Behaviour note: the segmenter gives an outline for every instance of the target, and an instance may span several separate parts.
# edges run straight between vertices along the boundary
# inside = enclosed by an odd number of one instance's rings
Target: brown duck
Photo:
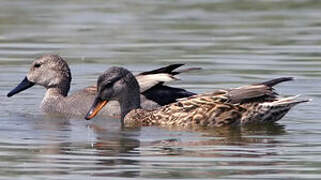
[[[216,127],[238,125],[244,125],[248,123],[253,123],[274,122],[280,119],[294,106],[300,103],[306,102],[309,100],[296,100],[297,96],[285,98],[280,98],[273,88],[273,86],[280,83],[294,79],[290,77],[283,77],[257,84],[250,85],[238,88],[223,90],[218,90],[213,92],[195,95],[190,97],[181,99],[174,103],[163,106],[155,110],[142,110],[140,104],[139,91],[139,85],[132,73],[125,69],[120,67],[111,67],[103,74],[98,78],[97,85],[97,95],[91,108],[85,118],[88,120],[94,117],[107,102],[113,100],[119,101],[121,108],[121,119],[122,125],[129,126],[149,126],[156,125],[166,127],[196,128],[201,127]]]

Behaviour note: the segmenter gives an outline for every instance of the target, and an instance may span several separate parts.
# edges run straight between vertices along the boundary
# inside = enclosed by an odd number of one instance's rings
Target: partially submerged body
[[[71,73],[68,65],[60,56],[54,55],[46,55],[37,59],[33,62],[27,75],[23,81],[14,89],[8,93],[8,98],[22,91],[31,87],[36,84],[40,85],[46,88],[47,90],[40,106],[41,110],[48,114],[60,115],[68,117],[79,116],[84,116],[90,107],[95,98],[97,91],[97,86],[92,86],[76,91],[70,95],[68,95],[71,81]],[[191,96],[193,93],[180,88],[175,88],[164,85],[165,82],[172,81],[176,79],[174,76],[182,72],[189,71],[189,69],[178,71],[173,71],[184,64],[173,64],[168,66],[151,71],[144,72],[136,76],[141,86],[145,88],[140,93],[141,102],[144,109],[154,109],[163,105],[174,102],[179,98]],[[119,102],[113,101],[107,105],[107,108],[102,111],[102,115],[108,117],[120,117],[120,109]]]
[[[122,125],[130,127],[137,126],[154,126],[191,128],[206,127],[217,127],[241,125],[252,123],[256,123],[275,122],[282,118],[294,105],[309,101],[307,100],[297,100],[296,96],[287,98],[282,98],[274,91],[273,86],[279,83],[292,80],[290,77],[280,78],[275,79],[261,83],[227,90],[218,90],[213,92],[200,94],[181,99],[176,102],[163,106],[155,110],[146,110],[141,108],[139,93],[139,84],[131,73],[126,69],[119,67],[112,67],[99,77],[97,83],[99,90],[92,107],[89,111],[85,118],[89,119],[93,118],[106,103],[112,100],[116,100],[120,103],[121,111],[121,117]]]

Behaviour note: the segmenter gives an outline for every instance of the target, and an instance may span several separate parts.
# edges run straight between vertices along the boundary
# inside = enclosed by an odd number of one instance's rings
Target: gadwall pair
[[[194,128],[231,126],[238,125],[244,125],[250,123],[274,122],[280,119],[294,106],[300,103],[306,102],[309,100],[296,100],[297,96],[285,98],[280,98],[272,87],[282,82],[289,81],[294,79],[290,77],[278,78],[265,82],[227,90],[219,90],[209,93],[200,94],[179,100],[171,104],[163,106],[155,110],[147,110],[141,109],[141,105],[139,85],[134,75],[126,69],[119,67],[112,67],[99,77],[97,83],[98,93],[91,108],[85,118],[88,120],[94,117],[104,105],[109,103],[109,101],[119,101],[121,108],[121,119],[122,125],[129,126],[148,126],[155,125],[169,127]]]
[[[57,55],[44,55],[33,62],[27,75],[21,83],[6,96],[10,97],[37,84],[46,88],[47,90],[40,106],[43,111],[49,114],[61,115],[69,117],[74,116],[84,116],[90,107],[96,95],[97,90],[96,86],[92,86],[79,90],[68,96],[72,77],[69,66],[63,58]],[[184,64],[174,64],[156,70],[144,72],[135,76],[141,88],[139,94],[141,105],[144,109],[153,109],[176,101],[176,99],[193,95],[195,94],[180,88],[175,88],[163,85],[164,83],[178,79],[174,77],[174,76],[180,73],[197,69],[199,68],[191,68],[178,71],[173,71]],[[112,117],[120,117],[120,109],[118,101],[113,101],[108,104],[106,109],[102,110],[102,115]]]

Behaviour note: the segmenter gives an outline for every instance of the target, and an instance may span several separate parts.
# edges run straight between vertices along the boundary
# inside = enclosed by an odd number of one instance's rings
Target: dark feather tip
[[[177,69],[179,67],[185,65],[183,64],[172,64],[161,68],[150,71],[148,71],[140,73],[140,75],[146,75],[153,74],[164,73],[171,74],[173,75],[178,74],[174,72],[174,74],[173,74],[173,70]]]
[[[282,78],[278,78],[267,81],[261,83],[259,84],[263,84],[267,86],[272,87],[280,83],[293,80],[295,78],[291,77],[280,77]]]

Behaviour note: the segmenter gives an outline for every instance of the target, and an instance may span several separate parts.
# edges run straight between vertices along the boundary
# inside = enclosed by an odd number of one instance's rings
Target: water
[[[310,0],[239,1],[207,0],[197,1],[187,0],[167,1],[145,0],[125,1],[41,1],[37,0],[21,1],[1,0],[0,5],[0,99],[1,106],[0,113],[0,179],[121,179],[203,179],[260,179],[264,178],[287,179],[321,179],[321,123],[320,119],[321,49],[321,2]],[[182,81],[172,82],[172,86],[185,88],[198,93],[220,88],[236,87],[242,85],[261,81],[280,76],[294,76],[297,80],[277,86],[278,91],[286,95],[302,94],[303,98],[312,98],[312,102],[298,106],[277,124],[263,127],[246,127],[241,129],[198,132],[176,131],[152,127],[130,130],[120,130],[118,121],[107,119],[97,119],[88,122],[81,118],[68,120],[49,117],[41,113],[38,107],[45,91],[42,87],[36,86],[10,99],[5,96],[25,75],[33,59],[45,53],[56,53],[64,57],[70,64],[73,76],[72,91],[94,84],[98,75],[112,65],[123,65],[136,73],[172,63],[185,63],[187,67],[200,66],[203,70],[181,76]]]

